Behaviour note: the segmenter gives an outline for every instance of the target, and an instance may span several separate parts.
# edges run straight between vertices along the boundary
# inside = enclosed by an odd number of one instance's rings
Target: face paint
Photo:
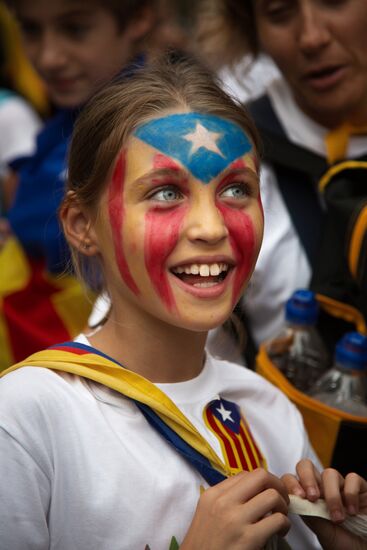
[[[170,211],[163,211],[158,208],[150,210],[146,215],[145,248],[145,263],[153,285],[158,294],[166,305],[168,309],[172,311],[176,309],[176,305],[166,272],[166,260],[176,246],[184,217],[187,211],[186,207],[180,207]]]
[[[166,156],[177,159],[181,164],[191,172],[194,177],[204,183],[208,183],[225,169],[236,159],[251,151],[252,145],[244,131],[235,123],[216,116],[189,112],[191,113],[174,114],[161,118],[152,120],[142,125],[135,131],[134,136],[157,149]]]
[[[218,201],[217,202],[217,207],[223,216],[224,222],[229,232],[230,243],[237,263],[237,269],[234,282],[233,293],[233,305],[238,300],[244,281],[248,279],[252,269],[255,250],[255,233],[251,218],[245,212],[238,210],[234,212],[233,209]],[[244,158],[238,159],[230,165],[230,170],[242,170],[249,166],[254,171],[255,165],[253,155],[248,154]],[[218,192],[233,180],[233,173],[223,179],[218,187]],[[259,203],[262,212],[261,198],[259,198]]]
[[[238,301],[243,284],[248,278],[254,265],[255,245],[255,234],[253,224],[251,219],[245,212],[238,210],[234,213],[233,209],[223,204],[218,202],[217,206],[222,215],[229,232],[229,239],[236,261],[236,272],[234,280],[232,299],[234,305]]]
[[[153,161],[153,165],[154,169],[166,169],[174,171],[178,171],[181,169],[180,168],[177,163],[176,163],[170,158],[162,154],[158,153],[154,156]]]
[[[109,189],[108,198],[108,208],[109,216],[112,232],[116,261],[122,278],[128,287],[138,296],[139,290],[131,275],[125,256],[122,243],[122,233],[124,217],[123,194],[124,189],[125,167],[125,153],[123,152],[117,160]]]
[[[144,124],[135,131],[134,136],[159,151],[153,158],[154,168],[175,171],[182,171],[182,166],[191,173],[195,180],[208,184],[223,171],[229,168],[232,170],[248,168],[254,171],[256,161],[252,151],[253,147],[243,130],[233,122],[214,116],[195,113],[172,114],[160,119],[154,119]],[[154,288],[169,310],[175,310],[176,306],[166,267],[168,258],[177,245],[184,219],[188,209],[181,205],[170,208],[151,208],[145,216],[145,264]],[[251,217],[242,211],[234,209],[218,200],[217,206],[229,231],[229,240],[237,265],[233,288],[233,305],[237,300],[244,283],[248,278],[253,267],[256,245],[255,232]],[[175,159],[181,164],[176,164]]]

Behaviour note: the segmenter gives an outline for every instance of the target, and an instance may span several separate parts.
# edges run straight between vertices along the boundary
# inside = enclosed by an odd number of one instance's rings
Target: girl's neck
[[[143,376],[152,382],[163,383],[170,383],[179,382],[191,379],[199,375],[203,367],[205,355],[204,349],[207,333],[190,331],[167,324],[156,318],[147,316],[142,323],[142,318],[137,320],[131,319],[118,319],[112,311],[105,325],[88,338],[92,345],[113,358],[129,369]]]

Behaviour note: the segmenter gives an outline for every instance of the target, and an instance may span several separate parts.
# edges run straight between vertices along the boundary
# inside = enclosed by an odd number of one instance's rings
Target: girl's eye
[[[248,196],[247,186],[243,183],[237,183],[225,188],[221,193],[220,196],[223,198],[238,199],[242,199]]]
[[[160,189],[150,195],[149,199],[162,202],[173,202],[182,199],[183,195],[182,195],[181,191],[174,186],[167,186],[165,187]]]

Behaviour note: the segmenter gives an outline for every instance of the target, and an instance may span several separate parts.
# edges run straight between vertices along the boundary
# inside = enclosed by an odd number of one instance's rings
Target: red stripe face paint
[[[229,239],[236,262],[236,271],[234,279],[232,300],[234,306],[239,298],[244,282],[248,279],[252,271],[254,264],[256,246],[255,231],[251,217],[241,210],[236,210],[218,201],[217,206],[223,217],[224,221],[229,233]]]
[[[217,207],[220,211],[229,232],[229,240],[237,263],[233,291],[233,305],[237,302],[244,283],[248,278],[252,271],[254,262],[256,246],[255,232],[252,220],[250,216],[241,210],[232,208],[222,202],[217,201]],[[239,170],[244,169],[248,166],[244,159],[240,158],[233,162],[230,166],[231,170]],[[223,179],[218,189],[219,190],[227,185],[233,178],[233,174]],[[262,213],[262,207],[260,195],[258,201]]]
[[[123,247],[122,239],[122,235],[125,213],[123,196],[125,179],[126,153],[123,151],[117,160],[109,188],[108,197],[108,208],[110,223],[112,231],[113,242],[116,260],[122,279],[134,294],[139,295],[139,290],[131,275],[126,259]]]
[[[167,274],[166,261],[178,242],[183,221],[187,211],[187,207],[180,206],[169,211],[165,209],[154,208],[147,212],[145,219],[146,224],[145,233],[145,261],[146,267],[154,288],[166,306],[171,311],[176,310],[176,303],[169,282]]]
[[[153,161],[153,165],[154,169],[167,169],[175,171],[179,171],[180,169],[179,165],[172,159],[160,153],[158,153],[154,155]]]

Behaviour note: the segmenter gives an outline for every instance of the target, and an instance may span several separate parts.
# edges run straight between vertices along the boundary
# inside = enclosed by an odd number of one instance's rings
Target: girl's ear
[[[81,206],[73,191],[69,191],[67,194],[60,211],[60,218],[65,236],[70,246],[79,252],[87,256],[95,256],[99,251],[96,235],[94,230],[90,213],[85,208]]]

